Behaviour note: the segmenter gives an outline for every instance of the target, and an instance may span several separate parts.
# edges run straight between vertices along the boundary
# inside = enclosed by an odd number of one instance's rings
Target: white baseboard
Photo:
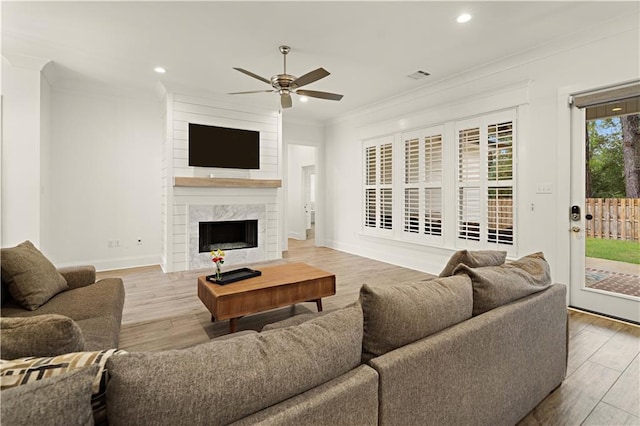
[[[302,238],[299,232],[288,231],[288,238],[290,238],[298,240],[302,240],[305,238]]]
[[[93,260],[86,259],[58,264],[56,266],[61,267],[83,265],[93,265],[96,269],[96,271],[104,271],[129,268],[155,265],[159,265],[161,262],[161,258],[158,254],[157,256],[149,256],[129,257],[117,258],[113,259]]]

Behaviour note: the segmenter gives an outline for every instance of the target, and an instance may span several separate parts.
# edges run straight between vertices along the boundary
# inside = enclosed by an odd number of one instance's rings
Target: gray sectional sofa
[[[113,425],[230,425],[409,425],[514,425],[564,381],[567,359],[567,334],[566,287],[550,282],[548,266],[540,253],[504,265],[504,255],[487,263],[470,253],[454,261],[463,265],[451,266],[445,276],[424,282],[395,284],[381,287],[363,285],[358,302],[339,310],[298,316],[264,327],[261,332],[248,331],[226,336],[190,348],[151,353],[114,354],[106,360],[109,380],[106,390],[107,421]],[[68,410],[60,410],[60,423],[68,422]],[[12,405],[4,390],[2,410]],[[42,400],[49,404],[51,397],[44,395]]]
[[[405,283],[377,288],[363,285],[358,303],[333,312],[297,316],[265,327],[262,332],[242,332],[188,349],[151,353],[135,353],[111,357],[107,363],[110,379],[107,394],[109,421],[112,425],[173,424],[208,425],[236,424],[293,425],[306,424],[329,425],[514,425],[564,381],[567,360],[567,319],[565,286],[548,282],[548,268],[541,255],[534,255],[508,265],[474,269],[474,278],[464,273],[420,283]],[[494,277],[497,272],[507,278],[490,290],[483,278]],[[518,285],[514,276],[525,277]]]

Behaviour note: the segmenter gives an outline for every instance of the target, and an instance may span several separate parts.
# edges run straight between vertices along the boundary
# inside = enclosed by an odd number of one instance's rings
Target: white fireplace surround
[[[254,248],[227,250],[223,271],[229,266],[263,261],[267,260],[267,207],[263,204],[227,204],[225,205],[190,205],[188,212],[189,260],[189,270],[212,268],[210,252],[199,253],[199,222],[206,222],[240,220],[258,220],[258,246]]]

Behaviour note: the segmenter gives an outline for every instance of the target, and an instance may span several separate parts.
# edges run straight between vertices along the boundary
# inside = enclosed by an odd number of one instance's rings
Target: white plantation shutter
[[[376,228],[376,188],[375,190],[376,182],[376,146],[365,147],[365,182],[364,223],[365,227]]]
[[[442,126],[403,133],[402,138],[404,145],[404,174],[402,195],[403,223],[402,231],[405,239],[420,242],[441,242],[442,230],[442,179],[443,173],[442,150]]]
[[[405,155],[404,160],[405,164],[404,191],[404,203],[403,207],[404,213],[404,231],[411,233],[420,233],[419,219],[420,215],[419,177],[420,173],[420,142],[419,138],[405,139]]]
[[[393,142],[387,138],[384,139],[372,141],[365,143],[364,150],[364,187],[365,189],[364,200],[363,225],[365,230],[393,230]]]
[[[424,184],[425,188],[424,193],[424,234],[438,236],[442,236],[442,175],[443,171],[442,164],[442,135],[439,134],[425,137],[424,144]]]
[[[479,241],[480,237],[480,163],[480,128],[469,128],[458,131],[458,192],[457,221],[458,237],[459,239]]]
[[[487,213],[488,241],[492,243],[505,244],[513,244],[513,122],[508,121],[496,124],[490,124],[488,128],[487,149],[487,179],[488,183],[487,194]]]
[[[442,235],[442,188],[425,188],[424,193],[425,206],[424,221],[424,234],[438,236]]]
[[[515,117],[513,112],[508,112],[482,117],[457,124],[457,157],[458,161],[457,180],[457,237],[459,244],[465,247],[489,247],[493,245],[514,246],[514,169]]]

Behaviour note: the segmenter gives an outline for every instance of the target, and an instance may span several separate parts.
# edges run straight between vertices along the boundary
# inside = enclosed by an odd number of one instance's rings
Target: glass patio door
[[[640,323],[640,231],[639,219],[640,200],[634,179],[628,179],[629,162],[638,161],[640,167],[640,155],[635,159],[629,157],[635,155],[629,146],[640,141],[629,140],[629,126],[634,126],[640,119],[640,96],[613,99],[602,96],[600,103],[597,96],[587,95],[573,103],[571,114],[571,204],[567,210],[571,237],[570,294],[570,306],[634,322]]]

